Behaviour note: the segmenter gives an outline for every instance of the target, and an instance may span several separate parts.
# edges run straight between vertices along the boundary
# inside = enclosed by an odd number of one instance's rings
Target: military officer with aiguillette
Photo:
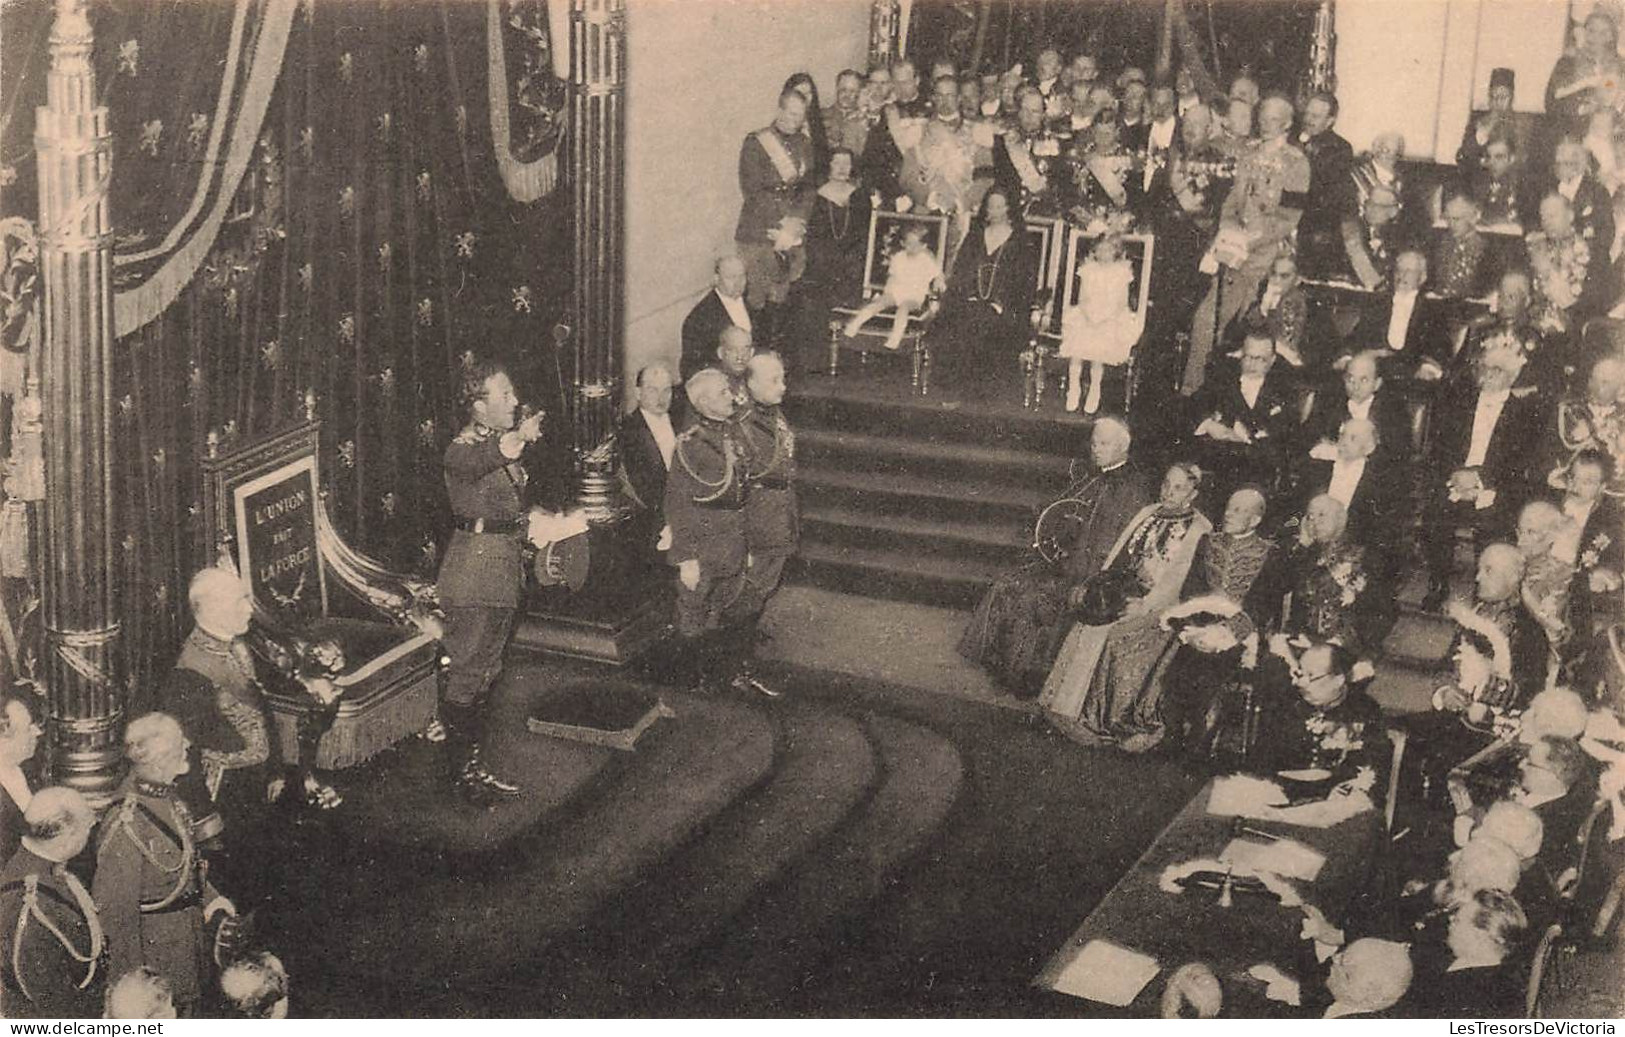
[[[523,498],[528,474],[519,462],[526,447],[541,437],[542,412],[517,420],[518,400],[509,373],[499,365],[481,360],[466,369],[461,390],[469,422],[448,446],[444,456],[444,477],[456,525],[439,570],[438,591],[447,619],[444,643],[450,663],[440,716],[446,730],[445,759],[453,787],[469,801],[486,806],[495,798],[519,795],[519,786],[490,772],[479,751],[487,733],[487,701],[491,686],[499,674],[521,595],[528,515]]]
[[[778,353],[769,351],[755,354],[748,363],[746,383],[752,404],[738,420],[738,431],[747,458],[747,489],[744,518],[747,552],[743,591],[734,612],[753,640],[762,614],[780,584],[785,564],[795,553],[799,539],[799,509],[795,485],[795,436],[781,406],[786,392],[784,363]],[[747,678],[758,693],[773,694],[755,675],[747,673]]]
[[[710,367],[695,374],[685,385],[695,422],[678,437],[666,486],[665,513],[673,537],[668,559],[678,567],[677,630],[680,643],[700,688],[710,690],[724,685],[755,694],[773,694],[749,675],[748,663],[755,627],[741,622],[738,609],[745,589],[748,557],[744,512],[748,486],[748,464],[728,375]]]

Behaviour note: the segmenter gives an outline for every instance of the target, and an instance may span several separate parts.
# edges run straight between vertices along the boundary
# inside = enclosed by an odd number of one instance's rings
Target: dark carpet
[[[1085,1005],[1029,987],[1043,963],[1203,781],[1173,763],[1075,747],[1023,713],[849,677],[789,669],[771,671],[789,694],[776,702],[662,692],[678,716],[655,725],[633,755],[531,735],[522,720],[535,701],[584,680],[626,686],[630,676],[552,660],[512,664],[495,703],[503,734],[490,749],[498,765],[527,781],[528,795],[490,811],[470,811],[439,790],[437,747],[414,741],[343,777],[345,807],[287,827],[283,895],[264,915],[263,940],[285,957],[295,978],[297,1012],[311,1016],[899,1016],[1083,1014]]]

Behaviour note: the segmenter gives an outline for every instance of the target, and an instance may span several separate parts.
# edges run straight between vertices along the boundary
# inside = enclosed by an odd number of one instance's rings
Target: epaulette
[[[482,442],[490,436],[491,430],[487,427],[475,423],[471,423],[463,428],[454,438],[452,442],[464,445],[470,445]]]

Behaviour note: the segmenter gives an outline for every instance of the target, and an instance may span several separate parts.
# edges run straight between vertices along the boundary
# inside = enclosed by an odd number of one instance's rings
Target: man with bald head
[[[1197,310],[1191,329],[1191,343],[1181,390],[1187,396],[1197,393],[1208,375],[1208,362],[1216,335],[1243,308],[1252,301],[1275,256],[1289,244],[1307,200],[1311,171],[1306,155],[1288,140],[1294,113],[1290,100],[1273,94],[1260,104],[1258,119],[1259,141],[1238,162],[1235,181],[1221,208],[1219,231],[1208,252],[1220,268],[1211,290]]]
[[[1594,451],[1609,457],[1619,457],[1625,450],[1625,361],[1616,355],[1600,357],[1590,367],[1583,390],[1569,394],[1554,407],[1540,449],[1545,459],[1541,468],[1542,473],[1555,473],[1583,451]]]
[[[1615,225],[1613,204],[1607,189],[1592,172],[1590,155],[1584,143],[1569,136],[1560,141],[1554,150],[1549,177],[1524,196],[1526,208],[1523,217],[1525,226],[1535,226],[1539,221],[1538,207],[1549,193],[1556,192],[1568,201],[1573,209],[1575,230],[1580,238],[1590,244],[1593,256],[1600,254],[1601,269],[1605,275],[1609,265],[1608,254],[1614,240]]]
[[[685,388],[696,420],[677,439],[664,494],[665,519],[671,533],[668,561],[678,569],[676,628],[683,660],[697,688],[709,692],[728,686],[751,693],[772,694],[753,686],[748,666],[754,627],[738,623],[738,607],[746,586],[748,555],[744,512],[748,490],[748,469],[738,462],[745,454],[728,376],[712,367],[690,377]]]
[[[1357,350],[1375,350],[1381,358],[1383,374],[1395,378],[1402,385],[1409,382],[1423,362],[1430,362],[1442,368],[1449,362],[1453,348],[1449,315],[1441,301],[1429,298],[1424,292],[1429,281],[1428,259],[1420,249],[1404,248],[1394,258],[1391,289],[1375,295],[1361,313],[1350,352]]]
[[[636,509],[628,525],[628,532],[644,554],[644,561],[654,561],[662,543],[664,490],[676,442],[676,432],[671,414],[674,378],[664,362],[655,362],[640,369],[634,379],[637,405],[620,423],[621,474],[624,493]]]
[[[4,998],[6,1015],[13,1018],[92,1018],[99,1015],[99,988],[105,963],[99,958],[104,945],[99,913],[90,893],[67,865],[85,850],[97,817],[80,793],[60,786],[39,790],[19,819],[22,823],[19,848],[0,868],[0,997]]]
[[[1282,550],[1277,551],[1251,587],[1245,605],[1258,631],[1287,637],[1304,636],[1317,640],[1339,643],[1361,658],[1376,648],[1395,618],[1392,603],[1363,548],[1347,539],[1348,511],[1344,504],[1325,492],[1308,500],[1295,535]]]
[[[1298,497],[1306,502],[1323,493],[1343,505],[1347,512],[1347,540],[1364,548],[1371,575],[1389,587],[1407,554],[1401,533],[1407,512],[1408,492],[1408,470],[1391,457],[1377,454],[1381,434],[1371,419],[1351,417],[1344,421],[1329,453],[1313,452],[1302,460],[1295,474]]]
[[[1316,392],[1310,411],[1297,435],[1299,462],[1306,456],[1319,461],[1334,460],[1336,440],[1344,423],[1351,419],[1369,420],[1375,425],[1377,436],[1375,457],[1404,467],[1412,463],[1410,411],[1401,390],[1389,385],[1383,362],[1384,354],[1374,349],[1351,354],[1340,371],[1339,390],[1325,389]]]
[[[1069,593],[1100,570],[1115,543],[1132,518],[1152,500],[1150,481],[1129,459],[1131,436],[1126,422],[1112,415],[1097,418],[1091,431],[1089,464],[1074,464],[1074,477],[1059,499],[1076,519],[1064,526],[1068,542],[1054,544],[1049,558],[1041,555],[999,577],[982,598],[957,647],[962,656],[989,668],[1013,695],[1028,698],[1038,695],[1072,620],[1065,607]]]
[[[737,255],[730,254],[717,259],[714,270],[714,287],[702,297],[685,318],[682,327],[680,377],[686,378],[713,363],[722,332],[729,327],[742,328],[748,335],[752,330],[752,319],[744,297],[747,279],[745,265]]]

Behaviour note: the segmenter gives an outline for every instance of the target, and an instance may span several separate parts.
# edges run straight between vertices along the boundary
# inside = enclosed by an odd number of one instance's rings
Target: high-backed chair
[[[928,230],[927,243],[945,273],[948,266],[949,227],[947,215],[877,210],[872,214],[860,297],[849,304],[832,307],[829,329],[828,373],[833,377],[839,374],[840,355],[843,349],[856,352],[865,363],[871,353],[892,353],[883,346],[892,330],[895,310],[886,309],[866,322],[855,337],[844,335],[845,325],[864,305],[884,290],[891,256],[902,248],[902,231],[910,225],[924,225]],[[902,346],[896,352],[911,357],[911,384],[920,395],[928,394],[930,358],[927,331],[940,311],[940,298],[934,293],[924,307],[910,315]]]
[[[1063,276],[1043,307],[1035,306],[1033,335],[1020,359],[1024,387],[1023,400],[1027,409],[1036,409],[1042,405],[1051,366],[1066,367],[1066,360],[1060,356],[1062,322],[1067,308],[1079,304],[1081,284],[1081,264],[1099,237],[1071,228],[1064,241],[1061,257]],[[1136,233],[1121,235],[1124,254],[1135,270],[1129,297],[1130,309],[1139,314],[1148,315],[1154,240],[1151,234]],[[1125,380],[1124,413],[1130,409],[1135,390],[1136,345],[1123,367]]]
[[[327,515],[319,469],[319,422],[310,419],[294,428],[222,451],[217,437],[211,433],[209,455],[203,462],[205,528],[211,544],[238,570],[250,589],[254,610],[249,642],[268,665],[266,673],[287,678],[267,681],[268,708],[284,758],[295,758],[297,722],[310,703],[295,673],[310,645],[330,640],[339,646],[345,662],[332,679],[342,693],[336,718],[319,745],[316,765],[324,769],[349,767],[428,727],[435,717],[443,666],[440,638],[443,628],[433,585],[392,572],[342,541]]]

